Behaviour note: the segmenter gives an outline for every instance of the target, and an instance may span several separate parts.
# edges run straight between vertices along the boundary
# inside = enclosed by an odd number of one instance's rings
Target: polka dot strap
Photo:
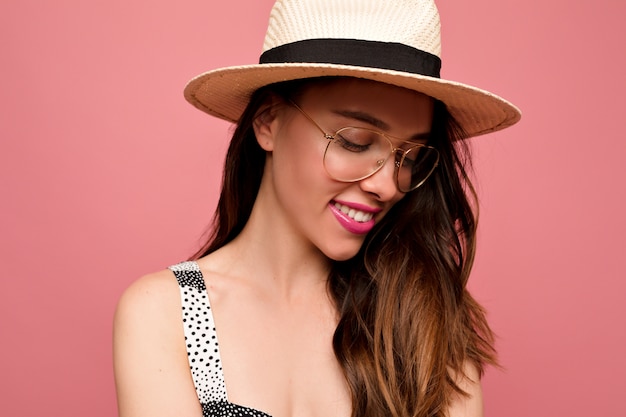
[[[201,403],[205,404],[211,402],[227,401],[227,397],[223,375],[214,321],[204,280],[196,262],[184,262],[169,268],[174,274],[179,283],[181,296],[184,331],[189,363],[198,397]]]
[[[184,262],[168,268],[174,273],[180,287],[185,340],[190,368],[195,388],[203,410],[203,417],[272,417],[265,413],[251,408],[228,402],[218,344],[217,335],[208,295],[203,277],[196,262]]]

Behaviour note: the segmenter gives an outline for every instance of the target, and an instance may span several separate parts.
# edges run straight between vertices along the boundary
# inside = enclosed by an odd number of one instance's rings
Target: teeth
[[[373,218],[373,214],[371,213],[360,211],[341,204],[339,203],[335,203],[335,207],[342,211],[343,213],[347,215],[351,218],[358,222],[367,222]]]

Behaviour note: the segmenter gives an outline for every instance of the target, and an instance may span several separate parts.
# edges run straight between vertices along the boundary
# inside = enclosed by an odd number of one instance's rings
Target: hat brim
[[[381,82],[401,87],[425,94],[445,103],[450,113],[470,137],[500,130],[517,123],[521,117],[521,112],[516,106],[496,95],[484,90],[457,82],[426,76],[390,70],[333,64],[289,63],[287,64],[263,64],[227,67],[203,73],[190,81],[185,88],[184,96],[195,107],[209,114],[231,122],[237,122],[246,107],[253,92],[264,86],[278,82],[309,78],[329,76],[349,76]]]

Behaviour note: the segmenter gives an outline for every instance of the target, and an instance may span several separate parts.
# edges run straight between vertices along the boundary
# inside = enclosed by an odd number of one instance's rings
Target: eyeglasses
[[[435,148],[422,144],[412,144],[406,148],[395,147],[391,139],[397,139],[377,130],[361,127],[344,127],[331,134],[326,133],[310,116],[295,103],[290,100],[287,102],[301,112],[309,121],[313,123],[328,141],[323,158],[323,164],[326,171],[331,178],[343,182],[356,182],[367,178],[373,175],[383,167],[391,155],[395,157],[394,164],[397,190],[404,193],[414,190],[422,185],[437,167],[439,160],[439,153]]]

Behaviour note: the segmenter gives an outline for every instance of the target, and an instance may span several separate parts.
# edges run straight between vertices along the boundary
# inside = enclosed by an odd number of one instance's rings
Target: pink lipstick
[[[355,203],[348,203],[336,201],[331,201],[328,206],[340,224],[348,231],[355,234],[367,234],[374,226],[375,224],[374,215],[382,210],[378,208],[374,208]]]

